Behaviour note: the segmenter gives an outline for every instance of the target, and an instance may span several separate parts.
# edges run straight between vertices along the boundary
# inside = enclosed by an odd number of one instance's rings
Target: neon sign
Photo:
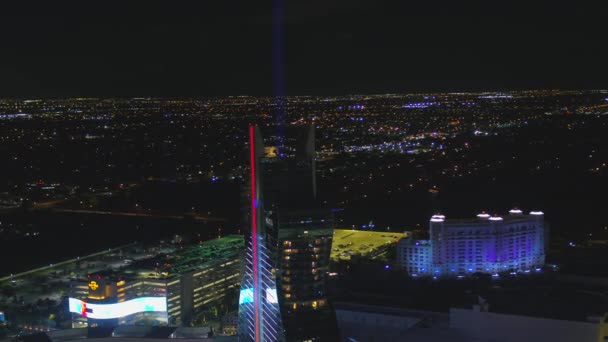
[[[98,283],[95,281],[91,281],[88,285],[89,288],[94,291],[98,289],[99,287]]]
[[[109,319],[118,318],[141,312],[166,312],[167,308],[166,297],[142,297],[120,303],[106,304],[101,304],[87,303],[81,300],[73,298],[69,298],[69,311],[89,318],[98,319]]]

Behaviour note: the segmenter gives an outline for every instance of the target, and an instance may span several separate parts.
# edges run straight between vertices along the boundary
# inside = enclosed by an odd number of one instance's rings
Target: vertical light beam
[[[276,125],[277,147],[277,151],[280,158],[284,156],[285,125],[286,91],[285,79],[284,42],[284,23],[285,11],[284,0],[273,0],[272,15],[273,19],[272,26],[273,33],[272,38],[273,92],[275,104],[274,113]]]
[[[257,197],[256,164],[255,128],[255,127],[251,124],[249,128],[250,158],[251,180],[251,202],[252,238],[253,262],[253,300],[255,315],[255,340],[256,342],[260,341],[260,337],[259,298],[258,251],[257,220]]]

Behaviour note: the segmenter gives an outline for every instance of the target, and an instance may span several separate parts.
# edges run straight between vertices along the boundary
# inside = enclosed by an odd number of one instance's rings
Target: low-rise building
[[[131,325],[135,324],[180,326],[189,324],[195,314],[204,310],[221,301],[227,295],[237,295],[241,277],[241,257],[244,247],[244,239],[239,234],[209,241],[181,249],[169,255],[161,254],[151,258],[132,263],[120,270],[90,274],[87,279],[72,280],[69,304],[73,327]]]
[[[397,341],[440,342],[446,341],[463,342],[473,341],[482,342],[532,342],[541,341],[564,342],[596,342],[605,341],[608,336],[608,315],[591,315],[581,320],[569,320],[490,312],[475,305],[472,309],[451,308],[448,313],[381,306],[339,302],[334,304],[341,337],[340,341],[349,342]]]

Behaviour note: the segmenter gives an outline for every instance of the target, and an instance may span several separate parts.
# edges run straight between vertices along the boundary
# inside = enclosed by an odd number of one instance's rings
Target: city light
[[[578,2],[567,7],[494,2],[482,5],[448,2],[442,4],[397,2],[384,7],[372,2],[303,2],[297,5],[283,0],[273,0],[270,7],[248,2],[195,2],[113,8],[103,12],[95,2],[4,11],[4,23],[13,29],[4,43],[0,124],[1,170],[0,197],[0,248],[6,255],[0,274],[0,338],[60,340],[94,338],[190,339],[246,342],[443,340],[484,341],[500,340],[569,342],[608,339],[608,309],[600,296],[608,293],[603,264],[608,250],[608,220],[600,213],[608,186],[608,71],[604,64],[608,46],[600,41],[608,11]],[[65,19],[78,18],[66,30]]]

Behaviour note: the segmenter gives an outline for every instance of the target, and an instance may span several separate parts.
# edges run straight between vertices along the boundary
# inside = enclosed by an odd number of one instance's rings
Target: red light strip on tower
[[[250,145],[250,158],[251,180],[251,200],[252,210],[251,214],[252,222],[252,239],[253,261],[253,298],[255,314],[255,342],[260,341],[259,328],[259,296],[258,273],[258,261],[257,246],[258,242],[257,231],[257,212],[256,185],[257,187],[256,178],[256,171],[255,166],[256,162],[255,151],[255,127],[251,124],[249,128],[250,137],[249,141]]]

